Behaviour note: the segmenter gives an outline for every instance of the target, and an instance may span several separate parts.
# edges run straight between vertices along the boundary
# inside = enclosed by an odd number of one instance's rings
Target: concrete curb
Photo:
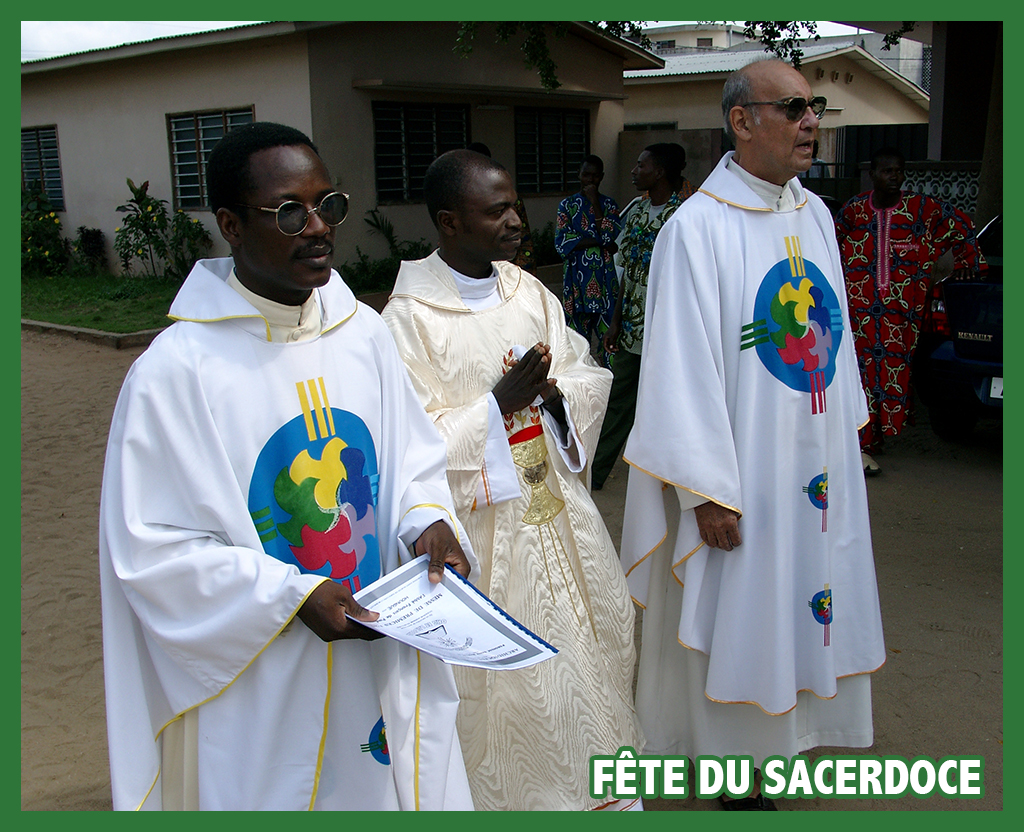
[[[111,333],[93,329],[60,325],[44,322],[22,319],[21,324],[23,330],[63,335],[69,337],[119,349],[142,346],[146,346],[165,328],[160,328],[127,333]]]

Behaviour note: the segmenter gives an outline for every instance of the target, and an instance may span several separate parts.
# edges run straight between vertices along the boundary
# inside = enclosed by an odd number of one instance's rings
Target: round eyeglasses
[[[786,118],[792,122],[800,120],[809,106],[816,118],[821,119],[825,112],[828,100],[822,96],[816,96],[809,100],[801,97],[794,97],[777,101],[763,102],[747,102],[738,106],[744,107],[757,105],[776,106],[785,110]]]
[[[325,224],[333,228],[344,222],[348,212],[348,195],[341,192],[333,192],[326,195],[311,212],[303,203],[292,200],[286,201],[276,208],[271,208],[237,203],[238,206],[275,214],[277,226],[282,233],[288,236],[296,236],[302,233],[308,224],[311,213],[316,213]]]

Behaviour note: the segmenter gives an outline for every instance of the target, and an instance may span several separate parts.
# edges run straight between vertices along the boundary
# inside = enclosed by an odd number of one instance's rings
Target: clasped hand
[[[513,364],[492,389],[492,393],[502,415],[509,415],[524,409],[532,404],[539,395],[545,404],[558,398],[556,386],[558,380],[548,378],[551,361],[551,351],[548,345],[538,343],[524,354],[523,358]]]

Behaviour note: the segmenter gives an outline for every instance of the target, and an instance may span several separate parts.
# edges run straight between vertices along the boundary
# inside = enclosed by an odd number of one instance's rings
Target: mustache
[[[333,245],[323,241],[308,244],[297,250],[293,256],[297,259],[301,259],[309,257],[315,257],[322,256],[333,253]]]

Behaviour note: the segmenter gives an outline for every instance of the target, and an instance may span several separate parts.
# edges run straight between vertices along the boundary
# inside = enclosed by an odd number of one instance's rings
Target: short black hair
[[[439,211],[444,210],[453,211],[461,208],[467,184],[473,174],[478,171],[499,170],[507,173],[506,168],[488,156],[469,149],[459,149],[446,152],[433,161],[425,173],[423,183],[423,195],[432,221],[437,228],[437,216]]]
[[[665,171],[666,178],[673,183],[678,181],[686,164],[686,156],[684,148],[677,143],[663,142],[650,145],[644,149],[651,155],[657,165]]]
[[[897,159],[903,166],[907,165],[905,156],[898,148],[891,146],[886,146],[878,149],[872,154],[870,162],[870,170],[877,170],[879,164],[882,159]]]
[[[591,154],[584,157],[580,165],[580,169],[582,172],[583,165],[590,164],[597,168],[600,173],[604,173],[604,165],[603,161],[598,155]]]
[[[319,156],[317,146],[302,132],[289,126],[268,122],[256,122],[234,128],[219,141],[211,153],[207,166],[207,185],[211,210],[215,213],[222,207],[235,207],[253,188],[249,167],[250,157],[259,151],[280,146],[306,145]]]

